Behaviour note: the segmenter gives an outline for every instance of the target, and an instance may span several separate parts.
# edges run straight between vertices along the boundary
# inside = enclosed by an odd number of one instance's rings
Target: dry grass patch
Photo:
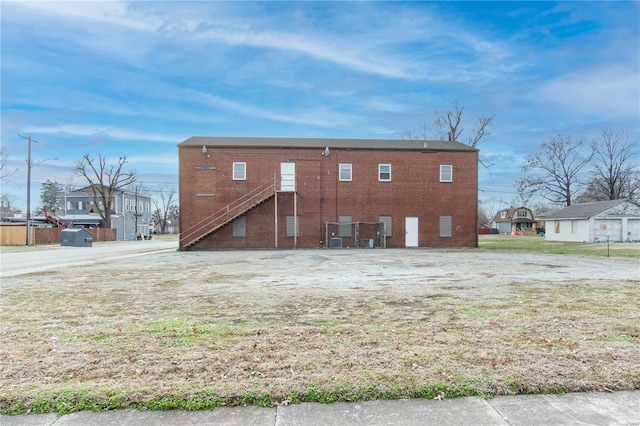
[[[638,310],[640,299],[637,281],[599,278],[540,281],[508,279],[497,273],[440,278],[432,263],[398,264],[407,278],[400,278],[396,271],[375,269],[376,259],[361,268],[383,274],[374,282],[363,279],[348,286],[333,281],[339,273],[326,258],[311,265],[317,272],[292,276],[282,264],[267,271],[264,264],[197,260],[184,253],[162,255],[148,268],[125,261],[112,270],[103,265],[14,278],[2,292],[2,337],[0,345],[1,411],[6,412],[120,408],[128,406],[159,408],[200,408],[226,404],[268,404],[316,400],[324,402],[378,398],[429,397],[440,391],[449,396],[635,389],[640,388],[640,332]],[[187,259],[187,267],[171,260],[173,255]],[[273,252],[256,256],[273,257]]]

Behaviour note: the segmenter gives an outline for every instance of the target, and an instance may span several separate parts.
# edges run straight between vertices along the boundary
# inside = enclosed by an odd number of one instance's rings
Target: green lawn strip
[[[572,242],[550,241],[540,237],[516,236],[479,236],[479,248],[483,250],[492,251],[514,251],[547,254],[560,254],[581,255],[603,257],[640,258],[640,244],[636,247],[627,248],[618,243],[610,242],[607,248],[607,243],[592,243]]]
[[[31,396],[9,396],[4,393],[0,398],[0,414],[7,415],[54,413],[62,415],[80,411],[102,411],[127,409],[146,410],[212,410],[219,407],[246,406],[272,407],[281,404],[287,405],[308,402],[320,403],[355,402],[373,400],[397,400],[411,398],[446,399],[470,396],[490,398],[496,395],[498,389],[514,387],[510,382],[492,384],[481,378],[460,379],[455,383],[440,382],[428,383],[421,383],[408,387],[402,382],[384,382],[376,380],[367,381],[358,385],[346,382],[342,382],[328,385],[311,384],[306,388],[292,391],[284,397],[277,398],[266,393],[251,391],[241,394],[230,395],[210,389],[175,391],[168,395],[154,395],[153,391],[117,389],[95,389],[69,388],[57,391],[40,391]],[[526,393],[528,388],[518,385],[519,393]],[[562,392],[562,389],[542,389],[545,391]]]

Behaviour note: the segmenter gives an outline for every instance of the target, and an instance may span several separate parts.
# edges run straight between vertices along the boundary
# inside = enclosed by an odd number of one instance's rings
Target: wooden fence
[[[26,226],[0,226],[0,245],[26,245]],[[61,244],[61,228],[41,228],[31,227],[30,244]],[[89,228],[94,242],[109,241],[116,241],[116,229]]]

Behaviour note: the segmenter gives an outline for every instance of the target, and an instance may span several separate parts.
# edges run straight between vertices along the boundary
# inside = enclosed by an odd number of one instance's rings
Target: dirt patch
[[[374,396],[405,392],[428,383],[443,383],[476,393],[499,394],[530,392],[640,389],[640,328],[637,260],[462,251],[400,250],[174,252],[2,279],[0,372],[3,382],[2,405],[27,400],[42,392],[69,389],[97,389],[134,390],[142,398],[181,394],[185,397],[205,389],[220,395],[267,394],[284,402],[294,392],[316,389],[346,389]]]

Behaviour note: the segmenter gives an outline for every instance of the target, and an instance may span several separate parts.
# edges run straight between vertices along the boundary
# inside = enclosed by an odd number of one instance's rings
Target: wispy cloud
[[[612,65],[569,73],[542,83],[527,94],[539,104],[554,105],[559,106],[569,113],[575,116],[592,116],[604,119],[619,119],[625,117],[640,119],[640,95],[638,91],[639,79],[637,70]]]
[[[101,136],[121,140],[140,142],[149,142],[176,143],[184,138],[175,136],[152,133],[142,133],[113,127],[103,126],[95,126],[66,124],[68,125],[48,126],[26,126],[21,131],[35,135],[44,134],[78,136],[88,137]]]
[[[493,75],[501,69],[515,66],[514,61],[503,61],[510,51],[507,47],[464,28],[464,23],[440,23],[435,16],[424,14],[419,17],[411,17],[406,13],[400,13],[399,17],[389,16],[381,22],[378,8],[373,12],[379,17],[375,26],[359,23],[356,30],[336,34],[321,27],[289,28],[277,22],[268,22],[270,26],[250,24],[252,16],[239,13],[240,8],[211,20],[210,13],[216,14],[216,5],[205,4],[209,8],[199,7],[200,13],[161,13],[143,3],[109,2],[25,2],[20,5],[46,14],[79,21],[89,28],[94,23],[124,28],[182,42],[210,42],[236,46],[276,50],[304,56],[359,72],[397,79],[437,81],[465,81],[475,77]],[[121,49],[114,49],[113,36],[122,37],[114,32],[106,44],[101,37],[74,42],[85,43],[98,50],[109,51],[134,58]],[[443,67],[441,58],[450,54],[452,47],[468,59],[464,62],[450,62]],[[483,66],[473,66],[474,62]]]
[[[354,117],[347,115],[333,112],[325,108],[311,108],[293,113],[276,113],[272,107],[260,107],[232,100],[210,93],[205,93],[190,91],[194,94],[204,99],[212,105],[229,112],[230,111],[248,116],[277,121],[285,123],[302,124],[323,127],[328,127],[343,126],[354,121]]]

